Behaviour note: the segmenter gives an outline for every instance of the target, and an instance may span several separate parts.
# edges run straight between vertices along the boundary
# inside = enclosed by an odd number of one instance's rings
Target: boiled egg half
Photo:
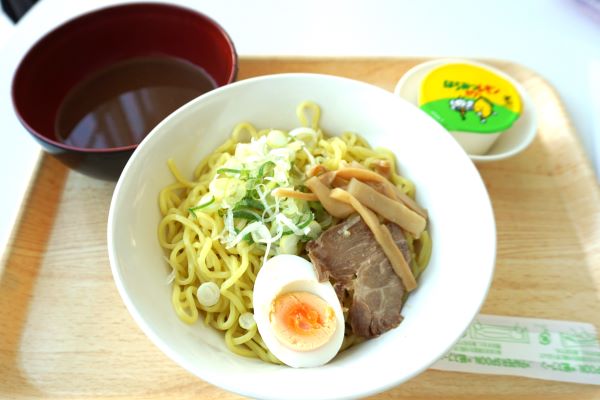
[[[253,297],[254,317],[260,334],[266,346],[280,361],[291,367],[313,367],[322,365],[328,362],[338,353],[344,338],[344,320],[341,305],[330,282],[319,282],[313,264],[299,256],[282,254],[272,257],[263,265],[256,278]]]

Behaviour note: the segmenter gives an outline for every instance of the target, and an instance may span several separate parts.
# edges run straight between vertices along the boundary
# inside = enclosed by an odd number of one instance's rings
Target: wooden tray
[[[203,382],[176,365],[147,339],[126,311],[113,282],[106,251],[106,220],[114,184],[95,180],[70,171],[51,157],[44,156],[37,174],[32,180],[32,188],[0,269],[0,398],[59,398],[208,399],[233,399],[239,397]],[[493,62],[524,85],[536,104],[540,122],[537,139],[525,152],[513,159],[478,166],[492,198],[498,229],[498,257],[496,275],[482,313],[583,321],[600,325],[600,193],[592,172],[557,94],[545,81],[533,72],[514,64]],[[600,387],[543,381],[523,378],[455,373],[429,370],[408,382],[374,398],[449,399],[516,397],[520,399],[557,398],[600,398]],[[366,81],[390,90],[405,71],[422,60],[410,59],[297,59],[247,58],[241,60],[239,78],[282,72],[319,72],[345,76]]]

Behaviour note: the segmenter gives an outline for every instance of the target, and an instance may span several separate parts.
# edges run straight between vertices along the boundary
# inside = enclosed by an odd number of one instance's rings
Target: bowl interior
[[[66,94],[80,81],[94,72],[123,60],[143,56],[170,56],[186,60],[201,67],[221,86],[233,81],[236,73],[236,54],[231,40],[218,24],[206,16],[185,8],[164,4],[128,4],[103,9],[75,18],[52,31],[35,44],[21,62],[15,74],[13,82],[13,102],[18,115],[31,132],[40,137],[60,146],[56,139],[54,129],[55,118],[60,105]]]
[[[108,241],[111,264],[116,284],[131,314],[151,340],[176,362],[203,379],[228,390],[252,397],[280,399],[326,399],[364,396],[397,385],[422,371],[443,355],[461,335],[481,306],[491,281],[495,254],[495,225],[488,195],[477,171],[468,157],[445,130],[417,108],[388,92],[367,84],[337,77],[307,74],[281,74],[242,81],[206,94],[187,104],[162,122],[140,145],[128,163],[116,187],[109,216]],[[296,106],[303,100],[313,100],[322,107],[321,126],[330,135],[350,130],[361,134],[371,145],[389,147],[396,155],[400,171],[416,183],[418,201],[429,210],[433,243],[433,255],[416,291],[411,294],[403,310],[404,320],[398,328],[340,354],[330,363],[322,367],[307,369],[294,369],[236,356],[226,349],[221,335],[201,322],[189,326],[179,320],[170,306],[171,289],[166,283],[168,272],[156,235],[160,215],[156,201],[160,189],[173,181],[167,166],[167,159],[172,158],[184,174],[189,177],[197,163],[225,140],[238,122],[248,121],[261,128],[290,129],[299,125],[295,113]],[[365,375],[371,369],[376,372]]]

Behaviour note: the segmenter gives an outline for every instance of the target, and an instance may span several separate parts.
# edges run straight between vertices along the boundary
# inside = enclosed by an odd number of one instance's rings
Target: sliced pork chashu
[[[388,259],[368,227],[357,214],[325,231],[317,240],[310,241],[307,245],[308,254],[316,269],[320,280],[331,280],[342,304],[349,304],[349,322],[354,334],[367,338],[375,337],[399,325],[402,319],[401,312],[405,291],[402,282],[393,269]],[[395,223],[387,222],[386,226],[390,231],[395,242],[410,265],[410,254],[406,240],[400,228]]]

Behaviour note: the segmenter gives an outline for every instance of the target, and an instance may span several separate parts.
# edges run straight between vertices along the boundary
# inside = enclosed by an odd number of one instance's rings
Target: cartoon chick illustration
[[[480,97],[476,99],[473,105],[473,110],[479,117],[481,123],[485,123],[487,119],[494,114],[493,103],[484,97]]]
[[[484,97],[479,97],[475,100],[470,100],[460,97],[450,100],[450,107],[451,109],[459,112],[461,116],[461,119],[465,120],[465,115],[468,111],[472,111],[476,113],[479,117],[481,123],[485,123],[489,117],[495,114],[494,111],[493,103]]]

